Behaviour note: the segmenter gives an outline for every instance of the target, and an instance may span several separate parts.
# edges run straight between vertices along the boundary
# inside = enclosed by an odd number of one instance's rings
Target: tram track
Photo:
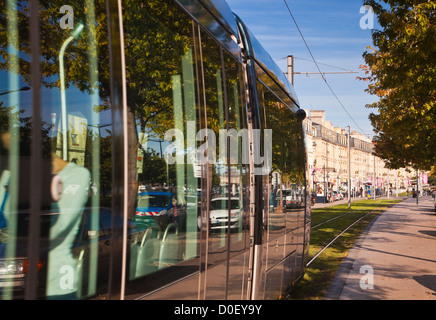
[[[347,212],[342,215],[335,217],[323,222],[316,225],[312,227],[311,226],[311,230],[313,230],[321,226],[337,219],[349,214],[350,213],[352,212],[350,211],[348,212]]]
[[[317,300],[322,299],[331,282],[344,259],[357,240],[372,221],[374,219],[390,207],[404,200],[403,198],[392,199],[380,198],[376,200],[360,200],[353,202],[350,209],[345,205],[340,204],[326,207],[317,208],[312,211],[312,222],[310,244],[308,261],[305,264],[305,275],[301,278],[299,283],[289,292],[288,299],[293,300]]]
[[[351,214],[359,214],[359,216],[354,219],[346,227],[341,229],[337,234],[332,236],[332,238],[328,240],[327,244],[323,245],[319,244],[310,244],[312,245],[321,247],[306,264],[306,268],[313,263],[324,251],[330,247],[335,243],[349,230],[354,226],[365,218],[372,214],[386,210],[386,206],[381,204],[375,208],[368,210],[361,210],[359,209],[351,210],[347,208],[347,211],[341,214],[323,221],[322,221],[311,227],[311,232],[317,232],[316,228],[317,229],[328,224],[334,224],[330,227],[337,230],[339,223],[340,219],[350,215]],[[390,206],[389,203],[387,206]],[[336,224],[333,223],[336,221]],[[326,243],[326,241],[323,242]]]
[[[314,261],[328,248],[334,243],[346,232],[356,224],[369,215],[373,213],[378,210],[374,210],[365,214],[356,220],[348,226],[341,232],[335,237],[325,246],[314,255],[312,259],[310,259],[306,266],[307,267]],[[310,229],[313,229],[320,226],[349,214],[353,212],[349,212],[337,217],[336,217],[324,222],[317,225]]]

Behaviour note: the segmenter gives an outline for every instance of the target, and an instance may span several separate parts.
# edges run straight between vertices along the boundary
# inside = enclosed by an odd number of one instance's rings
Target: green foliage
[[[371,113],[370,118],[376,135],[374,140],[376,144],[375,153],[380,157],[386,160],[389,167],[396,168],[412,165],[424,169],[429,169],[436,159],[436,66],[433,61],[436,56],[436,1],[418,0],[368,0],[363,3],[372,6],[382,29],[373,31],[373,41],[375,48],[369,48],[363,55],[368,66],[361,67],[367,74],[367,78],[359,78],[370,82],[366,91],[380,97],[380,101],[370,106],[377,109],[378,113]]]

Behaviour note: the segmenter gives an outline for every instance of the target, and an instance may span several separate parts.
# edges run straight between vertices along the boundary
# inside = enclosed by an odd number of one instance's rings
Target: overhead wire
[[[316,62],[320,65],[323,65],[338,69],[351,72],[355,72],[353,71],[342,67],[334,66],[329,64],[318,62]],[[298,57],[294,56],[295,59],[301,60],[309,62],[314,63],[314,61]],[[288,58],[286,57],[284,57],[275,61],[278,61],[283,60]]]
[[[311,50],[304,37],[295,18],[294,17],[288,5],[286,0],[284,0],[284,2],[292,19],[293,20],[300,35],[307,49],[321,76],[327,86],[333,95],[339,103],[349,117],[354,123],[359,130],[366,136],[370,139],[373,140],[365,132],[357,123],[348,111],[344,105],[334,91],[328,82],[325,76],[322,72],[319,66],[319,64],[314,57]]]

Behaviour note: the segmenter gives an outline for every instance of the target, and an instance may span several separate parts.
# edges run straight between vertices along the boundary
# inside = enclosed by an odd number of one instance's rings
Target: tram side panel
[[[55,201],[56,213],[44,212],[41,224],[41,239],[41,265],[29,267],[41,267],[38,280],[42,288],[41,298],[60,298],[77,299],[118,297],[121,283],[119,277],[111,279],[114,273],[118,274],[123,255],[115,250],[127,245],[125,284],[125,299],[237,299],[249,297],[249,208],[250,204],[249,189],[250,169],[244,158],[244,135],[238,134],[248,128],[241,62],[236,54],[239,46],[231,40],[223,47],[222,42],[228,33],[223,32],[219,42],[173,1],[152,0],[140,6],[123,6],[124,67],[116,50],[121,50],[120,38],[110,39],[111,47],[106,42],[109,36],[105,18],[118,21],[118,2],[90,1],[96,8],[74,4],[74,12],[86,23],[73,31],[63,29],[44,18],[41,31],[54,35],[49,47],[45,41],[41,47],[44,58],[43,73],[52,75],[42,89],[44,155],[53,154],[53,167],[66,169],[60,173],[65,191],[82,196],[78,201],[73,197]],[[264,215],[262,270],[259,285],[260,297],[271,299],[279,297],[290,276],[288,270],[297,249],[298,211],[293,202],[298,196],[285,194],[290,190],[298,191],[299,182],[293,166],[295,149],[290,143],[294,118],[272,92],[265,88],[262,93],[265,97],[263,117],[264,127],[273,129],[273,170],[263,178]],[[12,253],[15,247],[24,249],[27,245],[27,217],[10,215],[19,208],[10,202],[7,214],[9,235],[23,236],[26,244],[22,246],[11,239],[6,245],[7,261],[19,264],[27,252]],[[7,130],[6,122],[18,121],[26,125],[27,118],[16,119],[6,109],[1,109],[6,121],[2,126],[2,134],[10,135],[9,148],[3,142],[1,153],[14,161],[15,152],[21,147],[12,126]],[[18,30],[27,26],[27,6],[20,8],[6,7],[7,14],[19,17],[11,20],[5,30]],[[12,67],[19,61],[8,61],[8,70],[2,70],[9,88],[20,90],[25,83],[25,69],[17,79]],[[2,93],[2,102],[8,109],[20,104],[19,111],[30,112],[30,106],[20,102],[29,100],[24,91],[19,96]],[[121,73],[110,73],[123,67],[125,72],[127,120],[123,118],[120,102],[113,111],[111,97],[121,98]],[[16,165],[6,163],[1,159],[1,181],[20,176]],[[120,162],[124,139],[120,123],[123,119],[127,125],[128,155],[127,163]],[[74,273],[74,285],[62,286],[60,268],[66,268]],[[2,299],[15,298],[15,284],[6,281]],[[65,68],[58,70],[56,48],[64,48],[62,44],[69,46],[63,53]],[[129,195],[126,226],[121,213],[123,191]],[[56,85],[65,75],[70,86],[63,93]],[[220,131],[235,131],[236,138],[220,140]],[[23,47],[28,47],[27,39],[15,39],[15,34],[8,34],[8,42],[12,44],[22,40]],[[123,187],[123,166],[129,165],[129,183]],[[206,163],[197,163],[193,154],[199,148]],[[113,49],[112,66],[108,68],[109,50]],[[17,199],[16,188],[11,188],[10,199]],[[211,16],[208,21],[219,30],[219,25]],[[20,288],[27,286],[25,276],[21,276]],[[111,8],[111,17],[105,16],[107,3]],[[46,8],[41,15],[49,14],[53,8]],[[24,133],[21,141],[28,141],[29,136]],[[64,94],[64,102],[54,103]]]

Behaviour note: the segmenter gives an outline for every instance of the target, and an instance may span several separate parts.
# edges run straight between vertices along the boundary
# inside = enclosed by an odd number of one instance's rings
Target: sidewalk
[[[342,264],[328,290],[325,300],[436,300],[436,215],[434,211],[434,202],[431,196],[419,197],[419,205],[416,204],[416,199],[409,197],[404,201],[388,209],[375,220],[360,237]]]

